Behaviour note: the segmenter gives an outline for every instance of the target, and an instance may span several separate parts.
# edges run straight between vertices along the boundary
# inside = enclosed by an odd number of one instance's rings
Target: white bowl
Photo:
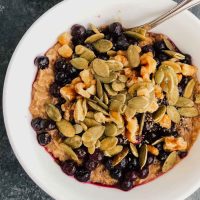
[[[83,184],[63,174],[59,166],[54,162],[52,158],[36,141],[35,134],[30,125],[31,116],[28,109],[31,98],[31,88],[37,70],[33,63],[35,57],[39,54],[43,53],[55,43],[57,35],[69,28],[75,23],[80,23],[86,25],[90,22],[98,25],[105,24],[115,21],[120,21],[127,27],[141,24],[155,17],[167,9],[175,5],[175,3],[169,0],[131,0],[69,0],[61,3],[50,10],[39,19],[27,32],[19,44],[11,60],[5,80],[3,100],[5,124],[10,142],[15,153],[20,163],[31,178],[45,191],[57,200],[62,200],[66,199],[71,200],[85,199],[90,200],[96,199],[97,200],[106,200],[110,199],[119,200],[124,199],[129,200],[133,199],[142,200],[148,199],[149,200],[173,200],[178,199],[182,200],[196,190],[200,185],[200,139],[196,141],[188,157],[175,167],[168,173],[145,185],[137,187],[129,192],[124,192],[119,190],[106,188],[88,184]],[[200,42],[199,38],[200,32],[200,21],[188,12],[184,12],[156,28],[154,31],[167,34],[178,46],[183,51],[192,55],[197,66],[200,66],[200,59],[199,55],[200,49]]]

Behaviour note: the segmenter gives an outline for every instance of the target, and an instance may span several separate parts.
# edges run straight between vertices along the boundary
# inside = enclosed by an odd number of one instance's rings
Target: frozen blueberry
[[[138,172],[138,177],[141,179],[145,179],[149,174],[149,168],[147,167],[145,167]]]
[[[154,43],[154,47],[156,51],[160,51],[168,49],[167,48],[163,40],[159,41],[158,41]]]
[[[40,56],[36,57],[36,58],[34,62],[35,64],[38,68],[43,70],[44,69],[48,67],[49,65],[49,58],[46,56]]]
[[[70,80],[71,79],[75,78],[79,75],[80,71],[72,66],[71,67],[70,65],[69,70],[67,73],[69,78],[70,76]]]
[[[142,47],[142,51],[143,53],[154,52],[153,46],[151,45],[145,45],[147,46]]]
[[[129,45],[129,43],[126,37],[124,36],[126,35],[122,35],[119,37],[118,38],[116,42],[116,46],[117,50],[127,50],[127,49]]]
[[[32,119],[31,124],[32,128],[37,132],[41,130],[41,126],[40,125],[42,118],[39,117],[37,118]]]
[[[127,168],[126,167],[128,163],[128,159],[125,158],[123,159],[122,160],[116,167],[116,168],[121,169]]]
[[[62,166],[62,169],[64,173],[70,176],[73,176],[76,170],[76,166],[75,162],[71,160],[68,160],[64,162]]]
[[[159,62],[163,62],[164,61],[169,60],[170,57],[164,53],[159,53],[156,57],[158,58]]]
[[[81,147],[77,149],[75,149],[76,155],[77,155],[79,159],[83,159],[87,156],[87,152],[85,148]]]
[[[118,137],[118,144],[121,145],[127,145],[128,144],[128,140],[124,137],[121,135],[119,136]]]
[[[97,57],[100,59],[104,60],[108,60],[109,58],[110,57],[106,54],[99,54]]]
[[[47,126],[45,130],[47,131],[54,130],[56,127],[56,125],[54,121],[52,120],[48,120],[48,122]]]
[[[124,178],[125,180],[134,181],[138,178],[137,176],[137,172],[135,171],[128,171],[127,173],[126,171]]]
[[[102,161],[104,156],[103,152],[98,149],[96,149],[94,153],[89,156],[90,159],[96,162],[101,162]]]
[[[127,165],[127,169],[132,171],[133,170],[138,170],[139,166],[139,160],[136,158],[132,156],[130,156],[128,157],[129,161]]]
[[[154,160],[154,156],[150,154],[148,154],[147,163],[147,165],[149,165],[153,164]]]
[[[57,83],[61,86],[62,86],[71,82],[71,80],[72,80],[70,76],[66,75],[68,74],[64,72],[58,72],[55,77],[56,83]]]
[[[115,179],[118,180],[122,177],[122,170],[115,168],[113,169],[111,169],[110,172],[110,176]]]
[[[55,62],[54,66],[56,71],[65,71],[69,70],[69,65],[66,60],[65,58],[60,58]]]
[[[77,24],[76,24],[72,26],[71,29],[71,35],[78,38],[79,37],[80,38],[85,37],[86,34],[86,30],[84,26]]]
[[[78,167],[76,170],[74,177],[79,181],[81,182],[85,182],[89,181],[91,172],[84,167]]]
[[[169,154],[164,151],[160,151],[158,156],[157,157],[160,162],[161,160],[161,162],[166,160],[168,156],[168,155]]]
[[[160,151],[164,150],[163,149],[163,143],[162,142],[155,145],[155,147]]]
[[[108,158],[107,157],[104,161],[104,165],[107,170],[109,170],[113,169],[112,162],[112,160]]]
[[[85,164],[85,168],[90,171],[94,170],[96,168],[98,164],[98,162],[93,160],[90,160],[90,159],[86,161]]]
[[[125,190],[123,191],[128,191],[132,189],[133,187],[133,181],[125,180],[124,180],[120,182],[120,189]]]
[[[182,97],[185,88],[188,83],[191,79],[191,77],[189,77],[183,76],[181,81],[178,86],[180,96],[181,95]]]
[[[54,82],[54,84],[53,82],[50,86],[49,91],[52,96],[57,98],[60,97],[60,88],[61,88],[58,84]]]
[[[110,24],[109,29],[110,33],[115,37],[117,37],[121,35],[123,31],[123,27],[122,26],[119,22],[115,22],[115,23]]]
[[[187,64],[192,65],[192,58],[189,54],[185,54],[185,58],[182,62]]]
[[[43,132],[45,133],[41,133],[37,135],[37,138],[38,142],[41,146],[45,146],[51,142],[51,136],[47,133]]]
[[[188,154],[188,152],[179,152],[179,156],[181,159],[185,158]]]

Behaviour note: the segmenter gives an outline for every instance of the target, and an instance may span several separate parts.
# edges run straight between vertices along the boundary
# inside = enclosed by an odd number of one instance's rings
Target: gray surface
[[[24,33],[38,17],[51,7],[61,0],[0,0],[0,64],[0,89],[2,94],[3,81],[10,58],[17,44]],[[27,175],[19,164],[15,157],[8,141],[6,133],[3,122],[3,117],[1,111],[0,118],[0,173],[0,200],[53,200],[49,196],[38,187]],[[187,199],[188,200],[200,200],[200,189]],[[200,7],[197,7],[192,10],[199,18],[200,16]],[[0,108],[2,112],[2,105]]]

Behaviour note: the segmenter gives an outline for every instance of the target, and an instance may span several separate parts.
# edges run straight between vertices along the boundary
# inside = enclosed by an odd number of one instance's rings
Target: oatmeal
[[[186,156],[197,137],[199,129],[200,93],[200,87],[196,77],[197,67],[193,66],[191,56],[183,53],[163,34],[150,33],[143,29],[135,29],[127,31],[117,22],[106,26],[98,28],[91,24],[89,30],[80,25],[73,25],[70,33],[64,33],[59,36],[57,44],[50,48],[44,56],[40,56],[35,59],[35,63],[38,68],[36,78],[33,84],[30,111],[33,117],[31,124],[37,135],[37,140],[55,159],[65,174],[73,176],[80,182],[88,182],[117,187],[126,191],[136,186],[150,181],[168,171]]]

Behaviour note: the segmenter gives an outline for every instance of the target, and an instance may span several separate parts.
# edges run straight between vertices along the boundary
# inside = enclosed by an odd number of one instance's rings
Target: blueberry
[[[71,160],[68,160],[64,162],[62,166],[62,169],[64,173],[70,176],[73,176],[76,170],[76,166],[75,162]]]
[[[94,153],[89,156],[90,159],[96,162],[101,162],[102,161],[104,156],[103,152],[102,152],[98,149],[96,149]]]
[[[192,58],[189,54],[185,54],[185,58],[182,62],[187,64],[192,65]]]
[[[113,169],[112,162],[112,160],[108,158],[104,160],[104,165],[107,170],[109,170]]]
[[[55,77],[56,82],[61,86],[62,86],[71,82],[71,80],[72,80],[70,76],[69,76],[64,72],[58,72]]]
[[[70,79],[76,78],[79,74],[81,72],[72,66],[69,68],[68,75],[68,77],[72,78]]]
[[[66,100],[62,97],[58,97],[58,104],[56,105],[60,105],[60,106],[66,102]]]
[[[55,124],[53,124],[53,122],[49,120],[40,118],[34,118],[36,119],[32,119],[31,124],[31,125],[36,132],[48,131],[49,130],[55,129]]]
[[[43,132],[45,133],[41,133],[37,135],[37,139],[39,144],[42,146],[44,146],[50,143],[51,141],[51,136],[47,133]]]
[[[127,145],[128,144],[128,140],[123,136],[122,135],[118,136],[118,144],[121,145]]]
[[[40,123],[42,119],[42,118],[39,117],[37,118],[32,119],[31,124],[32,128],[37,132],[41,130]]]
[[[129,43],[127,39],[124,35],[122,35],[119,37],[118,38],[116,42],[116,46],[117,50],[127,50],[127,49],[129,45]]]
[[[72,42],[74,46],[80,45],[84,44],[85,38],[79,37],[72,37]]]
[[[164,151],[160,151],[158,156],[157,157],[160,162],[161,160],[161,162],[166,160],[168,156],[168,155],[169,154]]]
[[[51,96],[52,94],[52,96],[57,98],[60,97],[60,88],[61,88],[58,84],[54,82],[54,83],[51,84],[49,90]]]
[[[120,182],[120,189],[124,190],[125,191],[131,190],[133,187],[133,182],[128,180],[124,180]]]
[[[139,160],[137,158],[133,157],[129,157],[129,163],[127,165],[127,169],[130,170],[138,170],[139,168]]]
[[[171,133],[171,136],[174,136],[175,138],[179,137],[179,135],[178,131],[175,131]]]
[[[72,26],[71,29],[71,35],[78,38],[79,37],[80,38],[85,37],[86,34],[86,30],[84,26],[77,24],[76,24]]]
[[[86,31],[86,37],[88,37],[94,34],[94,32],[92,30],[88,29]]]
[[[183,95],[184,90],[186,86],[191,79],[191,77],[189,77],[183,76],[181,81],[178,86],[179,90],[179,94],[182,95]]]
[[[188,152],[179,152],[179,156],[181,159],[185,158],[188,154]]]
[[[106,54],[99,54],[97,57],[100,59],[104,60],[108,60],[109,58],[110,57]]]
[[[162,142],[155,145],[155,147],[160,151],[164,150],[163,149],[163,143]]]
[[[153,46],[151,45],[147,45],[142,47],[142,51],[143,53],[154,52]]]
[[[148,143],[153,143],[155,141],[159,138],[159,135],[154,132],[149,132],[151,133],[147,133],[144,138],[144,140],[150,142]]]
[[[91,172],[85,168],[83,167],[78,167],[76,170],[74,177],[79,181],[81,182],[85,182],[89,181]]]
[[[86,47],[91,50],[94,51],[95,51],[94,48],[95,47],[91,44],[85,44],[85,48]]]
[[[158,58],[159,62],[163,62],[164,61],[169,60],[169,56],[164,53],[159,53],[156,57]]]
[[[113,169],[111,169],[110,172],[110,176],[115,179],[118,180],[122,178],[122,170],[115,168]]]
[[[150,154],[149,153],[147,160],[147,165],[149,165],[153,164],[154,160],[154,156]]]
[[[54,67],[56,71],[67,71],[69,68],[69,66],[65,58],[60,58],[55,62]]]
[[[87,156],[87,152],[85,148],[81,147],[82,148],[75,149],[75,152],[79,159],[83,159]]]
[[[43,70],[44,69],[48,67],[49,65],[49,60],[47,56],[40,56],[36,57],[36,58],[34,62],[35,64],[38,68]]]
[[[145,167],[138,172],[138,177],[141,179],[145,179],[149,174],[149,168],[147,167]]]
[[[47,126],[45,130],[47,131],[54,130],[56,127],[56,125],[54,121],[50,120],[48,120],[48,122]]]
[[[85,164],[85,168],[90,171],[94,170],[98,165],[98,162],[97,161],[91,160],[90,159],[86,161]]]
[[[119,22],[115,22],[115,23],[110,24],[109,28],[109,32],[115,37],[117,37],[121,35],[123,31],[123,27],[122,26]]]
[[[168,49],[167,48],[163,40],[159,41],[158,41],[154,43],[154,47],[156,51],[160,51]]]
[[[166,105],[167,107],[168,103],[166,96],[165,95],[163,99],[159,99],[158,102],[159,105]]]
[[[126,172],[124,177],[125,179],[126,180],[133,181],[137,180],[137,172],[135,171],[129,171],[127,172]]]
[[[128,163],[128,160],[125,158],[123,159],[122,160],[116,167],[116,168],[121,169],[127,168],[126,167]]]

